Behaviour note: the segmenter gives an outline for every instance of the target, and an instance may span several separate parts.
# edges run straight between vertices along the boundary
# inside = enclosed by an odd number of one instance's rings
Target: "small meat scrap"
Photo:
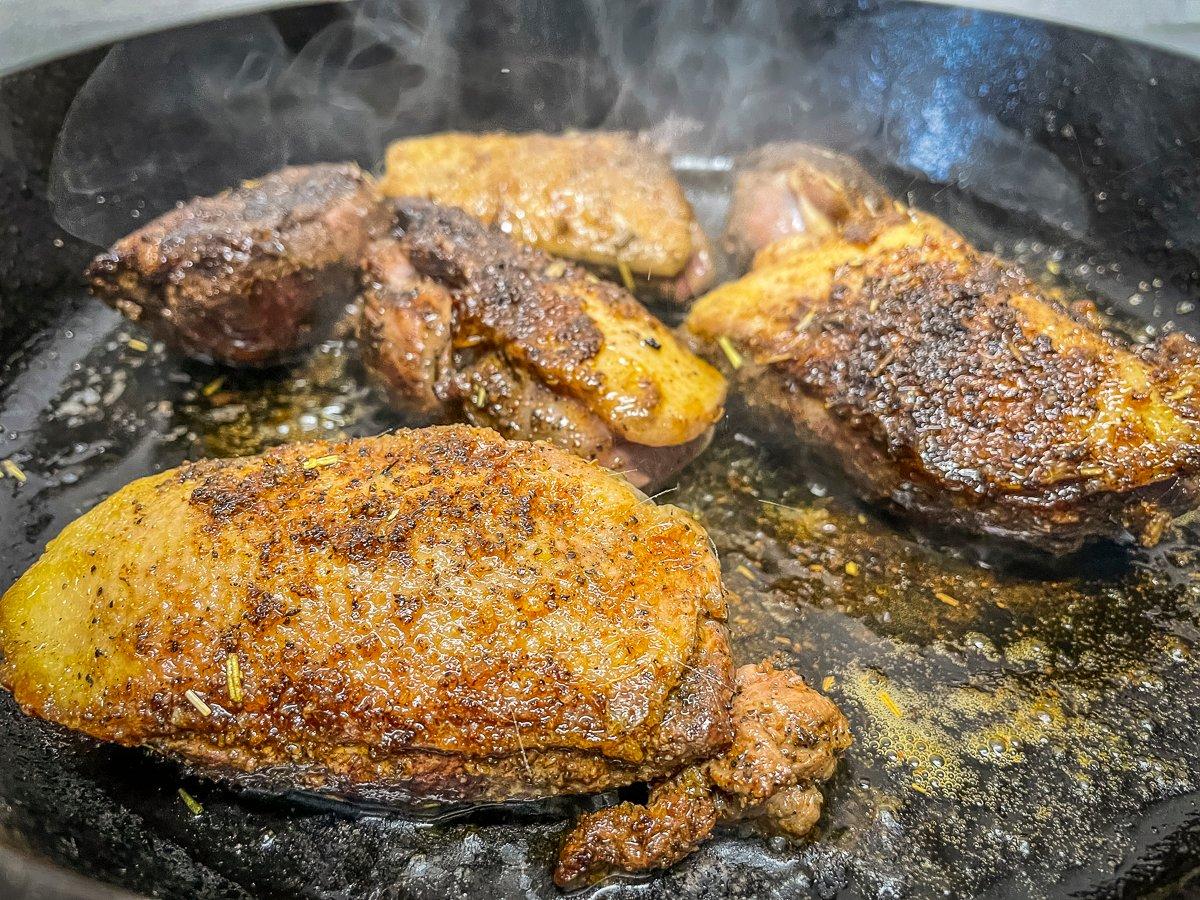
[[[823,798],[818,786],[833,776],[839,756],[852,743],[847,720],[830,700],[808,687],[800,676],[767,663],[741,666],[736,673],[732,714],[735,734],[731,745],[722,753],[652,785],[647,804],[623,803],[583,816],[564,842],[555,874],[555,882],[563,888],[576,888],[616,871],[633,872],[671,866],[693,852],[720,823],[753,817],[771,830],[798,840],[808,834],[819,820]]]

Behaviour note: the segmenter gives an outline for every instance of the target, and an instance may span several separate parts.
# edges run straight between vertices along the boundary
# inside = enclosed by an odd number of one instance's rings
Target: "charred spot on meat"
[[[712,249],[665,156],[644,140],[620,132],[572,132],[560,135],[444,133],[396,141],[388,148],[381,190],[391,197],[419,197],[462,209],[484,222],[544,251],[588,265],[611,280],[623,283],[631,291],[682,304],[706,290],[716,277]]]
[[[387,212],[377,199],[372,179],[351,163],[288,167],[218,195],[190,200],[124,238],[93,261],[86,272],[94,293],[179,351],[198,358],[234,365],[260,366],[274,363],[321,336],[353,297],[357,286],[357,264],[371,235],[387,226]]]
[[[1015,539],[1049,551],[1070,551],[1089,538],[1118,536],[1129,530],[1146,545],[1157,542],[1169,517],[1197,503],[1200,427],[1191,389],[1200,377],[1196,341],[1177,333],[1155,348],[1137,349],[1099,327],[1094,313],[1065,306],[1031,281],[1017,266],[975,249],[941,221],[924,213],[864,199],[856,184],[837,181],[845,166],[827,174],[849,211],[817,234],[807,229],[761,248],[748,275],[713,291],[695,305],[684,327],[697,347],[727,368],[760,422],[770,422],[839,461],[866,498],[889,503],[950,528]],[[810,157],[803,158],[804,179],[775,178],[768,183],[789,195],[813,182]],[[793,196],[775,206],[805,202]]]
[[[726,595],[707,533],[682,509],[650,503],[624,480],[548,444],[506,441],[491,430],[452,425],[338,443],[293,444],[257,457],[201,461],[132,482],[68,526],[0,600],[0,680],[25,711],[105,741],[151,749],[185,760],[198,772],[261,788],[303,790],[378,804],[409,800],[498,801],[603,791],[643,781],[656,784],[646,815],[670,822],[672,846],[648,838],[637,852],[614,844],[642,813],[622,806],[587,817],[564,848],[559,881],[573,884],[608,872],[670,864],[705,838],[718,818],[761,812],[798,836],[810,829],[820,805],[812,796],[848,742],[844,718],[793,675],[760,666],[733,670],[725,627]],[[707,818],[690,818],[667,806],[667,795],[714,810]]]
[[[372,242],[365,261],[359,334],[364,361],[395,406],[428,421],[462,421],[494,428],[507,437],[548,441],[621,472],[641,487],[663,481],[704,449],[722,412],[726,385],[718,372],[683,346],[673,334],[618,285],[600,280],[578,267],[517,242],[461,211],[420,200],[395,200],[396,228],[391,236]]]

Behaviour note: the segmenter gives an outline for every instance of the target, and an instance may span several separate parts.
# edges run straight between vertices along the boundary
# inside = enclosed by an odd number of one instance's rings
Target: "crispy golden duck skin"
[[[1058,304],[1014,265],[977,250],[936,217],[892,206],[868,216],[853,202],[838,228],[793,234],[761,249],[749,274],[710,293],[695,305],[684,327],[697,346],[729,368],[747,403],[795,435],[836,458],[867,498],[886,500],[948,527],[1015,538],[1052,551],[1069,551],[1090,537],[1115,536],[1128,529],[1147,545],[1157,542],[1169,517],[1196,503],[1200,443],[1197,344],[1178,332],[1149,350],[1137,350],[1097,326],[1095,316]]]
[[[372,243],[365,258],[359,336],[364,362],[396,407],[432,421],[462,421],[495,428],[509,438],[544,439],[623,473],[640,486],[659,483],[703,450],[722,411],[726,386],[720,373],[690,350],[622,288],[487,227],[463,211],[418,199],[402,198],[393,202],[397,225],[391,236]]]
[[[504,800],[603,790],[637,781],[671,779],[690,767],[717,764],[741,745],[719,565],[699,524],[675,507],[654,505],[622,479],[546,444],[506,441],[489,430],[452,425],[346,442],[291,445],[257,457],[196,463],[135,481],[71,524],[0,600],[0,679],[24,710],[100,739],[159,750],[214,774],[265,789],[303,789],[371,802]],[[845,744],[822,728],[774,734],[791,757],[836,753]],[[823,701],[790,674],[789,690],[771,690],[776,702],[805,720],[829,720]],[[764,794],[737,788],[737,779],[714,769],[712,787],[772,816],[772,797],[796,786],[795,778]],[[829,775],[824,767],[802,777],[808,788]],[[596,865],[575,865],[573,878],[601,871]],[[744,768],[744,751],[727,764]]]
[[[644,288],[681,303],[709,288],[715,274],[710,246],[665,157],[647,143],[624,133],[592,132],[561,134],[473,134],[452,132],[400,140],[388,147],[381,189],[386,195],[420,197],[463,209],[479,219],[549,253],[598,267],[614,278],[625,266],[640,291]]]

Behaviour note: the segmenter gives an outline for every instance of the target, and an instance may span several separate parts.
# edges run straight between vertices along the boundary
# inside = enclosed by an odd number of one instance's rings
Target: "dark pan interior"
[[[194,28],[51,64],[0,81],[0,457],[18,465],[0,481],[0,588],[7,587],[66,522],[130,479],[199,455],[243,453],[300,436],[371,433],[398,423],[365,388],[348,344],[330,341],[290,368],[246,376],[179,361],[82,291],[78,275],[93,248],[179,200],[291,162],[351,158],[374,167],[387,138],[434,129],[648,127],[673,146],[677,167],[708,226],[720,226],[731,154],[771,139],[798,137],[853,152],[896,191],[1067,291],[1097,295],[1139,340],[1173,325],[1194,330],[1200,235],[1200,65],[1142,47],[1014,18],[908,4],[548,3],[532,1],[321,7]],[[763,445],[734,413],[707,454],[662,498],[694,510],[714,535],[736,603],[730,625],[742,659],[776,655],[828,689],[851,717],[857,740],[835,784],[818,838],[800,847],[730,829],[670,873],[610,883],[588,892],[601,897],[1126,896],[1177,885],[1200,865],[1200,600],[1195,535],[1187,525],[1153,553],[1105,543],[1060,563],[920,533],[851,500],[828,467],[785,448]],[[574,802],[435,817],[234,793],[139,752],[100,746],[23,717],[0,698],[0,896],[95,896],[62,869],[145,894],[175,897],[553,897],[549,866]],[[194,816],[177,795],[181,786],[204,807]]]

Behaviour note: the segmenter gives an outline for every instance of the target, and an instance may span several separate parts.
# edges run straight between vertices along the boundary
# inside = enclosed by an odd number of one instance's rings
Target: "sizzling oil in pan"
[[[817,840],[799,847],[733,829],[666,874],[596,888],[604,896],[1058,895],[1186,872],[1187,860],[1154,857],[1171,832],[1200,824],[1200,658],[1200,567],[1190,529],[1151,552],[1102,546],[1053,565],[982,544],[941,543],[854,501],[830,470],[791,448],[762,444],[733,411],[710,450],[661,499],[690,509],[711,532],[737,600],[730,609],[735,651],[742,660],[774,655],[822,686],[850,717],[857,740],[831,789]],[[100,746],[20,717],[7,697],[0,701],[1,824],[41,854],[136,889],[177,896],[554,896],[548,873],[564,826],[563,803],[444,816],[409,815],[235,794],[136,751]],[[329,341],[285,371],[233,373],[178,361],[93,301],[80,298],[57,331],[46,333],[22,355],[3,399],[5,478],[0,485],[6,587],[67,521],[134,477],[198,456],[250,454],[270,445],[309,438],[376,433],[399,424],[368,388],[347,342]],[[702,218],[719,223],[725,184],[720,165],[684,173]],[[1054,256],[1035,253],[1025,260],[1031,272],[1057,268]],[[1125,862],[1135,857],[1155,861],[1146,872]]]

